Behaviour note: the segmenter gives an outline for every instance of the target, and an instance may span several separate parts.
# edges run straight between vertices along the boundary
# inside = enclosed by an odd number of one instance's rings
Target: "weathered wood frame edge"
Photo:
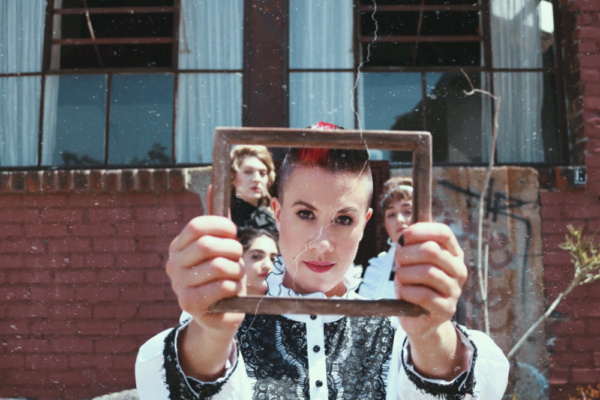
[[[243,144],[259,144],[271,147],[370,148],[411,152],[413,161],[412,174],[414,190],[413,197],[413,212],[417,222],[431,222],[432,150],[430,132],[412,131],[358,130],[328,131],[305,129],[277,128],[244,128],[216,127],[213,141],[212,198],[212,215],[227,216],[230,205],[231,187],[229,154],[232,145]],[[249,296],[223,299],[211,306],[211,312],[240,312],[252,314],[305,314],[363,316],[416,315],[424,314],[424,310],[416,305],[396,300],[356,300],[281,298]]]

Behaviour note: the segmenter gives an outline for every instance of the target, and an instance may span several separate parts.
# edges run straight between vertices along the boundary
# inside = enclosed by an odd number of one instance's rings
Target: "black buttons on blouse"
[[[317,387],[322,387],[323,383],[321,380],[317,380],[315,383]]]
[[[316,315],[312,315],[309,317],[313,320],[314,320],[318,317]]]
[[[313,351],[316,353],[320,351],[320,346],[316,345],[313,347]]]

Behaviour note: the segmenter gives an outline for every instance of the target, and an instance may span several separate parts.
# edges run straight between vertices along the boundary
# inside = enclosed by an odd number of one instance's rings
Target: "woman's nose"
[[[323,253],[332,251],[334,247],[332,242],[326,233],[326,228],[322,228],[318,234],[316,238],[309,242],[309,248],[315,250],[319,253]]]

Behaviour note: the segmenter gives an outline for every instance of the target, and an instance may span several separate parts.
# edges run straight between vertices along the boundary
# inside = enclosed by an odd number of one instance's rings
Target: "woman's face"
[[[275,241],[267,235],[262,235],[255,238],[248,249],[244,252],[243,257],[246,272],[247,284],[247,291],[248,295],[265,295],[267,288],[266,278],[273,268],[273,262],[279,253]]]
[[[284,186],[283,203],[274,197],[272,203],[279,234],[279,244],[282,257],[286,265],[284,285],[300,293],[322,292],[329,296],[345,294],[346,288],[343,282],[344,275],[353,262],[366,224],[372,213],[368,205],[370,191],[369,180],[354,173],[332,173],[317,167],[295,167]]]
[[[255,156],[247,156],[242,161],[232,183],[235,189],[236,196],[249,203],[257,206],[259,201],[267,194],[268,172],[266,165]]]
[[[407,200],[403,199],[392,202],[384,211],[384,226],[387,233],[391,240],[396,243],[404,230],[412,223],[412,200]]]

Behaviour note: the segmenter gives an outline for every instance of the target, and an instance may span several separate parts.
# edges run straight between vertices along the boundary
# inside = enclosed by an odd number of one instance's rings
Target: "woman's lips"
[[[331,262],[317,261],[304,261],[305,266],[310,270],[317,273],[324,273],[330,270],[336,264]]]

